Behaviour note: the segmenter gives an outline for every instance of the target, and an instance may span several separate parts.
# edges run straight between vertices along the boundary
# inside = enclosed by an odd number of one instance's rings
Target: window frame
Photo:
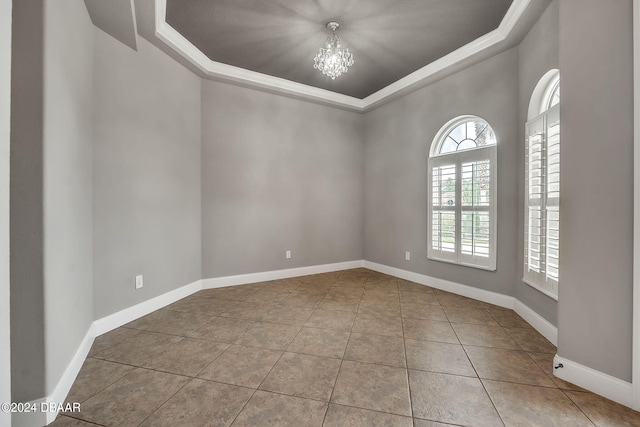
[[[524,227],[523,282],[553,299],[558,300],[559,276],[549,273],[547,266],[552,265],[550,251],[557,252],[556,258],[559,262],[559,250],[560,244],[559,229],[559,220],[550,219],[549,212],[554,211],[559,218],[560,203],[559,188],[561,135],[560,128],[560,107],[559,102],[551,105],[553,96],[557,93],[560,100],[559,92],[560,78],[558,70],[552,70],[541,78],[532,95],[530,106],[539,105],[538,111],[530,109],[528,119],[525,125],[525,177],[524,200]],[[534,135],[540,138],[541,149],[540,168],[531,167],[531,146]],[[532,204],[531,176],[533,169],[539,169],[540,190],[538,202]],[[539,237],[532,233],[531,228],[530,213],[534,206],[538,206],[540,227]],[[538,254],[538,266],[531,266],[531,243],[539,245]],[[558,158],[555,162],[557,170],[549,172],[549,159],[552,155]],[[554,185],[559,186],[557,191],[548,191],[551,177]],[[551,127],[557,127],[557,132],[550,134]],[[555,228],[550,227],[550,222],[558,222]],[[550,231],[555,231],[558,236],[550,237]],[[549,193],[557,193],[555,197],[551,197]],[[551,149],[555,150],[555,154],[549,154]],[[548,243],[554,241],[554,248]],[[555,266],[559,271],[559,264]],[[537,236],[539,242],[535,242]]]
[[[428,160],[428,225],[427,258],[431,260],[450,263],[485,270],[496,271],[497,247],[497,229],[496,225],[497,207],[497,135],[495,144],[444,153],[440,153],[441,148],[449,134],[460,124],[470,121],[484,122],[495,135],[495,131],[487,121],[477,116],[465,115],[453,119],[444,125],[436,135],[432,143]],[[489,164],[489,206],[462,206],[462,165],[487,160]],[[487,257],[470,254],[463,254],[462,249],[462,217],[465,212],[489,212],[489,245]],[[455,204],[449,209],[443,206],[434,206],[433,199],[434,169],[448,165],[455,165]],[[434,232],[433,225],[434,215],[438,211],[452,211],[454,215],[455,226],[454,235],[454,252],[444,251],[433,246]]]

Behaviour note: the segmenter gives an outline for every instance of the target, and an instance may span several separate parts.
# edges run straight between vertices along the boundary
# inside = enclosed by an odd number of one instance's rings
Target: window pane
[[[455,212],[451,211],[434,211],[432,215],[432,249],[441,250],[447,252],[455,252]]]

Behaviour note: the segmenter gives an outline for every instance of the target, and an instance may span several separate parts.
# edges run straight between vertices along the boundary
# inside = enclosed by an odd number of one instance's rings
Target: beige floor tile
[[[525,320],[512,310],[500,309],[488,309],[488,311],[491,315],[501,326],[522,327],[529,327],[528,323]]]
[[[550,388],[486,380],[482,380],[490,396],[502,418],[507,426],[527,426],[536,427],[540,426],[551,427],[563,427],[570,426],[574,427],[589,426],[595,426],[589,420],[562,391],[556,388]]]
[[[176,374],[188,376],[194,376],[210,363],[227,348],[229,344],[206,340],[198,339],[184,338],[149,360],[143,363],[143,367]]]
[[[360,303],[358,309],[358,314],[368,314],[384,316],[400,317],[401,313],[400,308],[400,303],[397,301],[363,300]]]
[[[325,296],[332,298],[346,298],[348,299],[361,298],[365,290],[362,288],[346,287],[336,286],[329,289]]]
[[[276,306],[262,318],[262,321],[267,322],[279,323],[293,325],[303,326],[313,312],[313,308],[303,307]]]
[[[237,318],[245,320],[251,320],[256,321],[261,319],[276,306],[253,301],[243,301],[237,303],[220,313],[220,316],[225,317]]]
[[[346,271],[204,290],[96,338],[85,363],[66,401],[82,401],[82,413],[60,414],[53,426],[119,425],[227,425],[254,425],[321,426],[342,426],[411,425],[413,414],[413,427],[444,427],[453,425],[496,426],[554,426],[559,425],[640,426],[639,413],[606,400],[553,376],[553,357],[557,349],[513,311],[362,268]]]
[[[149,328],[157,327],[159,324],[163,323],[169,318],[173,317],[174,315],[182,313],[177,311],[165,309],[161,309],[150,313],[124,325],[122,327],[143,330],[149,330]]]
[[[552,353],[545,353],[529,352],[528,354],[549,377],[556,385],[559,389],[560,388],[564,390],[583,391],[587,391],[586,390],[576,385],[569,382],[563,380],[559,378],[554,375],[554,367],[553,360],[555,355]]]
[[[406,291],[413,292],[426,292],[433,293],[434,289],[428,286],[418,283],[400,279],[398,282],[398,288],[400,292]]]
[[[109,347],[111,347],[128,338],[135,336],[139,330],[122,327],[110,331],[100,336],[96,337],[89,352],[88,357],[91,357]]]
[[[220,317],[216,317],[202,327],[188,332],[188,336],[194,338],[206,339],[220,342],[233,343],[256,323],[252,321],[234,318]]]
[[[357,313],[332,311],[328,310],[316,309],[314,311],[305,325],[308,327],[323,328],[335,330],[351,331],[352,326]]]
[[[258,426],[283,427],[303,426],[308,427],[321,427],[327,408],[327,403],[301,398],[272,393],[258,390],[249,401],[233,423],[231,427],[254,427]]]
[[[438,300],[433,292],[428,292],[404,291],[400,291],[399,298],[401,303],[411,303],[420,304],[428,306],[433,305],[440,306],[439,300]]]
[[[345,360],[350,360],[370,363],[374,363],[391,366],[406,367],[406,362],[404,344],[403,338],[378,335],[366,334],[360,334],[352,332],[348,342],[344,357]]]
[[[481,301],[473,300],[473,299],[458,295],[438,290],[437,289],[434,293],[442,306],[449,307],[474,308],[483,308]]]
[[[175,310],[214,316],[220,315],[234,306],[241,303],[240,301],[234,301],[222,299],[209,298],[202,296],[192,296],[193,298],[189,299],[185,299],[183,305],[180,301],[169,306],[167,308]]]
[[[348,331],[343,331],[317,328],[303,327],[287,349],[287,351],[291,352],[307,354],[326,357],[341,358],[343,357],[347,344],[350,335]]]
[[[275,350],[285,350],[295,337],[301,328],[300,326],[287,325],[264,322],[258,322],[251,327],[245,334],[236,341],[237,344],[264,348]]]
[[[405,303],[401,303],[401,313],[402,317],[448,322],[448,320],[443,309],[440,305],[427,305],[419,303],[412,303],[409,302]]]
[[[114,383],[135,369],[131,366],[93,358],[88,358],[85,361],[72,386],[66,398],[66,402],[76,403],[81,403],[96,394],[103,389]]]
[[[405,339],[405,343],[408,368],[443,373],[476,377],[476,373],[461,345],[428,341],[422,341]]]
[[[640,426],[640,412],[631,409],[611,401],[603,397],[587,392],[567,391],[566,393],[571,400],[599,427],[635,427]]]
[[[326,416],[323,427],[354,427],[358,426],[367,427],[413,427],[412,418],[363,409],[334,404],[330,404]]]
[[[400,317],[385,316],[381,316],[359,313],[356,317],[352,328],[352,332],[373,334],[382,335],[401,337],[403,336],[402,322]]]
[[[499,326],[498,322],[490,315],[488,311],[483,308],[473,308],[449,306],[445,306],[444,310],[450,322],[455,323],[467,323],[480,324],[492,326]]]
[[[321,357],[295,353],[284,353],[260,386],[259,389],[293,396],[325,401],[329,401],[341,363],[340,359]]]
[[[490,347],[520,350],[521,348],[511,336],[500,326],[493,326],[473,324],[456,323],[452,325],[460,341],[464,345],[468,345]]]
[[[266,349],[236,345],[232,345],[200,372],[197,376],[200,378],[241,386],[252,388],[257,388],[267,375],[281,356],[283,352]]]
[[[204,289],[200,291],[197,295],[207,297],[221,299],[242,301],[257,291],[252,289],[246,288],[242,286],[230,286],[226,287],[211,289]]]
[[[200,329],[213,319],[215,316],[185,312],[170,311],[171,315],[167,316],[162,320],[148,325],[145,329],[149,331],[174,335],[186,336],[187,335],[194,330]]]
[[[67,416],[63,415],[59,415],[53,423],[49,424],[49,426],[54,427],[95,427],[97,424],[87,422]]]
[[[334,311],[356,312],[361,299],[358,298],[349,298],[325,297],[319,304],[317,307],[318,309]]]
[[[402,318],[403,323],[404,337],[410,339],[424,340],[458,344],[460,343],[456,335],[449,322],[445,322],[408,318]]]
[[[414,417],[440,422],[481,427],[485,426],[490,427],[503,426],[502,422],[478,378],[474,378],[413,370],[409,370],[409,378],[411,390],[413,413]]]
[[[97,353],[94,357],[111,361],[121,363],[137,366],[141,366],[146,362],[159,353],[165,350],[177,342],[181,340],[181,337],[150,332],[142,331],[138,331],[135,335],[120,342]]]
[[[291,291],[287,291],[272,289],[272,286],[268,286],[254,293],[247,297],[244,301],[249,302],[255,302],[265,304],[278,304],[283,300],[290,295]]]
[[[342,364],[336,383],[332,397],[330,402],[344,405],[351,406],[400,415],[411,416],[411,408],[406,369],[344,360]]]
[[[172,396],[189,381],[189,378],[161,372],[138,368],[94,396],[82,404],[80,412],[73,415],[78,418],[106,425],[121,426],[136,426],[163,404],[168,399]]]
[[[548,376],[529,356],[526,352],[519,350],[512,350],[496,348],[465,346],[466,351],[479,377],[483,379],[488,379],[549,387],[555,387],[554,383]]]
[[[533,328],[529,326],[524,328],[506,326],[504,328],[523,349],[530,352],[557,353],[557,348]]]
[[[451,427],[456,425],[450,424],[444,424],[432,421],[415,418],[414,421],[414,427]]]
[[[234,419],[254,393],[251,389],[224,384],[197,379],[193,379],[165,403],[140,426],[153,427],[198,426],[228,426]]]
[[[292,293],[280,302],[280,305],[287,306],[299,307],[314,308],[321,302],[324,297],[324,292],[321,294],[311,294],[294,292]]]

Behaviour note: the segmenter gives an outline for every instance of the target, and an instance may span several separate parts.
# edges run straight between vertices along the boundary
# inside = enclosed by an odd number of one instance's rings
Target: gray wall
[[[519,113],[518,142],[519,192],[518,207],[519,213],[518,218],[517,249],[518,257],[517,274],[515,281],[514,296],[553,324],[557,326],[557,302],[541,292],[523,282],[524,254],[524,198],[525,176],[525,127],[530,99],[534,89],[542,76],[550,70],[559,68],[559,25],[558,20],[559,6],[559,0],[554,0],[548,7],[518,47],[519,57],[519,98],[518,109]]]
[[[371,261],[512,296],[518,251],[516,235],[518,229],[518,169],[518,119],[516,106],[518,101],[518,49],[511,49],[366,114],[365,139],[365,220],[364,259]],[[435,261],[427,260],[427,162],[430,146],[439,129],[451,119],[464,114],[476,115],[488,121],[498,137],[497,202],[497,270],[493,272]],[[405,261],[405,250],[411,251],[411,261]]]
[[[11,0],[0,0],[0,402],[11,402],[10,337],[10,297],[9,230],[9,200],[10,142],[10,97],[11,75]],[[11,414],[3,411],[0,415],[0,425],[9,425]]]
[[[200,173],[201,123],[200,79],[143,39],[138,39],[138,52],[134,51],[95,28],[94,43],[94,199],[93,209],[94,231],[94,308],[97,319],[201,279],[201,238]],[[135,291],[134,276],[144,274],[144,288]]]
[[[562,0],[560,4],[560,64],[562,87],[561,115],[562,119],[561,224],[562,255],[560,260],[561,276],[558,311],[559,355],[626,381],[631,381],[632,355],[633,155],[633,99],[632,0],[603,1],[599,0]]]
[[[202,162],[202,194],[203,278],[207,278],[361,259],[363,255],[362,248],[362,151],[363,117],[358,114],[222,83],[204,81],[202,96],[202,133],[203,139]],[[292,250],[292,259],[285,259],[285,250]]]
[[[44,57],[44,100],[43,155],[44,261],[44,283],[46,394],[52,392],[83,339],[93,320],[92,219],[92,70],[93,28],[84,4],[81,0],[58,0],[45,3]]]
[[[43,27],[43,2],[38,0],[14,1],[12,14],[11,127],[10,202],[10,242],[11,340],[12,400],[18,402],[44,397],[45,385],[43,240]]]

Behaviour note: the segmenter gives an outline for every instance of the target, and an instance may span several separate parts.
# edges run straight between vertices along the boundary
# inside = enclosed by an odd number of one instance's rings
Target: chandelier
[[[333,79],[348,71],[348,67],[352,66],[354,62],[353,56],[348,49],[341,46],[339,37],[336,35],[336,31],[339,27],[339,23],[334,21],[326,23],[326,27],[333,32],[327,39],[326,46],[320,49],[314,60],[314,68],[319,70],[324,74]]]

